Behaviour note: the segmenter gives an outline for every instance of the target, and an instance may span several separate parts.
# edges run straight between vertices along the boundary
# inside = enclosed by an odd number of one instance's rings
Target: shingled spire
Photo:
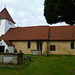
[[[0,13],[0,19],[6,19],[14,23],[15,23],[11,16],[10,15],[6,8],[4,8]]]

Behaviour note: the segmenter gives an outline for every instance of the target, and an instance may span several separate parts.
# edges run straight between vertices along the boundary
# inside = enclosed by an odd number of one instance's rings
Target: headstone
[[[6,63],[12,63],[13,61],[13,57],[3,57],[3,62]]]

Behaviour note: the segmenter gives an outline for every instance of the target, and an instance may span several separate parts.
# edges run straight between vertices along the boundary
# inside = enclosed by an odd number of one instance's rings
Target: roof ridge
[[[46,26],[33,26],[25,27],[21,27],[9,28],[11,29],[22,28],[29,28],[40,27],[73,27],[75,25],[71,26],[48,26],[44,25]]]
[[[71,27],[75,26],[75,25],[71,26],[72,25],[68,25],[64,26],[49,26],[52,27]]]
[[[35,28],[40,27],[50,27],[48,26],[32,26],[30,27],[21,27],[9,28],[11,29],[22,28],[32,28],[37,27]]]

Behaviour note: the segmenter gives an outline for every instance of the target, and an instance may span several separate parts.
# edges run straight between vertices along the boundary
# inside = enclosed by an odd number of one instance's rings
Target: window
[[[74,49],[74,44],[75,43],[71,42],[71,49]]]
[[[11,25],[12,25],[12,22],[8,21],[8,24]]]
[[[51,51],[55,51],[55,45],[50,45],[50,49]]]
[[[42,50],[42,41],[37,41],[37,50],[40,50],[38,49]]]
[[[39,50],[39,41],[37,41],[37,50]]]
[[[40,50],[42,50],[42,42],[40,42]]]
[[[30,48],[30,41],[28,41],[28,48]]]

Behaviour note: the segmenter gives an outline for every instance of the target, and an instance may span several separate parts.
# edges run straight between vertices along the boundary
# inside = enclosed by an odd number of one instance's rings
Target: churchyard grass
[[[16,67],[16,65],[13,69],[13,67],[0,67],[0,75],[75,75],[75,56],[60,55],[53,55],[47,56],[43,55],[45,56],[31,56],[31,61],[27,61],[26,63],[28,63],[20,67]]]

